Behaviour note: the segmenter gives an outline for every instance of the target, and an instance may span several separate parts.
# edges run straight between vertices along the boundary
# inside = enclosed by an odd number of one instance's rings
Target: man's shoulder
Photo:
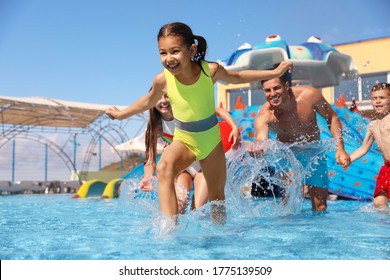
[[[291,87],[296,100],[299,102],[300,101],[304,101],[306,104],[309,100],[313,104],[321,100],[323,97],[320,91],[314,87],[305,85]]]
[[[260,108],[258,112],[258,115],[267,113],[268,111],[268,114],[271,110],[271,107],[269,103],[267,102],[263,104]]]
[[[311,86],[307,85],[296,85],[298,86],[294,86],[291,88],[294,93],[307,94],[312,94],[319,93],[319,90]]]
[[[257,121],[262,121],[267,123],[271,121],[274,117],[273,111],[269,103],[265,103],[260,109],[255,119]]]

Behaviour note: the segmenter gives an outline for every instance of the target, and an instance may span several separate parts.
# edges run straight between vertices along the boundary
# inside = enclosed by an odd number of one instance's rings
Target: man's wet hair
[[[291,81],[292,80],[291,76],[291,71],[289,70],[287,70],[283,75],[279,77],[279,78],[284,85],[287,81],[291,87],[292,84]],[[273,67],[266,69],[267,70],[273,70],[277,68],[280,64],[281,63],[276,63],[278,64],[274,64]],[[266,80],[261,80],[261,84],[262,86],[264,82],[271,79],[264,79]]]

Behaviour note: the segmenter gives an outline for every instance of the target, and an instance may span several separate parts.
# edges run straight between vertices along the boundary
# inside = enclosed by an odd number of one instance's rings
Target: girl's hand
[[[241,135],[239,130],[238,127],[234,127],[231,132],[229,136],[228,141],[229,143],[233,142],[232,147],[234,150],[238,149],[241,145]]]
[[[143,176],[140,182],[139,186],[140,190],[147,192],[151,192],[153,189],[152,176]]]
[[[293,62],[290,60],[285,60],[287,61],[282,61],[279,65],[275,70],[276,70],[279,76],[281,76],[287,71],[291,71],[293,68]]]
[[[118,118],[117,117],[117,116],[120,111],[117,107],[114,106],[110,106],[112,107],[107,108],[105,112],[106,115],[111,119],[113,120]]]

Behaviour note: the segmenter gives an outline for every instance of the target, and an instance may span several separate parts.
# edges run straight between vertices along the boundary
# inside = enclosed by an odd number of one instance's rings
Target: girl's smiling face
[[[160,100],[156,103],[155,108],[159,111],[161,115],[164,120],[169,121],[173,119],[173,114],[169,99],[167,95],[168,94],[164,94]]]
[[[160,57],[161,64],[174,75],[177,75],[181,70],[186,68],[191,62],[191,58],[195,53],[196,48],[193,46],[188,47],[183,44],[182,40],[179,36],[171,35],[167,35],[169,36],[161,37],[158,41],[158,45]]]

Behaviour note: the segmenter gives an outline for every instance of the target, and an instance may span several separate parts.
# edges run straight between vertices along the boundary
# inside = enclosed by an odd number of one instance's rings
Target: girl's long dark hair
[[[157,150],[157,141],[158,137],[160,137],[162,133],[162,118],[160,112],[154,107],[150,109],[149,110],[149,118],[145,135],[145,165],[149,159],[150,155],[153,160],[153,164],[154,163],[156,162]]]
[[[207,41],[202,36],[194,35],[190,27],[184,23],[178,22],[172,22],[161,27],[158,34],[157,39],[158,41],[161,37],[165,37],[170,35],[179,36],[182,40],[185,45],[189,47],[193,44],[197,45],[197,53],[193,56],[192,60],[196,62],[204,73],[207,75],[203,69],[201,64],[203,59],[204,61],[205,59],[207,48]],[[195,39],[198,43],[196,44]]]

